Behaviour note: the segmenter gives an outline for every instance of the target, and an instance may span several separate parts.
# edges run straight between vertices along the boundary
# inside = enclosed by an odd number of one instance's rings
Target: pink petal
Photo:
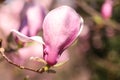
[[[63,7],[59,7],[49,12],[45,18],[43,24],[43,33],[46,46],[46,52],[48,53],[47,58],[46,56],[48,62],[51,63],[55,63],[57,56],[62,53],[64,49],[65,49],[72,44],[75,39],[77,38],[80,33],[82,29],[83,24],[83,20],[82,17],[79,16],[75,11],[75,10],[67,6],[61,6]]]
[[[42,28],[43,18],[44,20],[45,13],[44,8],[43,10],[42,6],[35,5],[33,6],[28,8],[26,15],[27,14],[28,23],[30,30],[30,35],[32,36],[36,35],[38,31]]]
[[[45,44],[44,43],[41,37],[39,36],[37,36],[29,37],[21,33],[16,30],[12,29],[11,32],[13,32],[21,41],[25,42],[29,42],[33,41],[37,42],[41,44]]]
[[[25,35],[29,34],[28,33],[29,27],[28,26],[24,26],[24,27],[20,32]]]
[[[19,49],[17,53],[12,53],[8,55],[7,56],[15,63],[19,64],[20,65],[24,65],[28,63],[29,62],[33,62],[29,59],[32,57],[37,57],[43,59],[43,45],[41,44],[33,44],[33,45],[22,48]],[[37,62],[37,61],[36,60],[36,62]]]
[[[24,59],[30,59],[30,57],[37,57],[42,58],[43,56],[43,45],[39,44],[34,44],[34,45],[27,47],[22,48],[18,50],[19,54],[20,57]]]
[[[65,50],[57,60],[57,63],[53,66],[56,67],[60,66],[66,63],[69,59],[69,54],[67,50]]]
[[[101,13],[104,19],[109,19],[112,15],[112,9],[113,5],[112,7],[113,3],[111,0],[106,0],[102,6],[101,11]]]

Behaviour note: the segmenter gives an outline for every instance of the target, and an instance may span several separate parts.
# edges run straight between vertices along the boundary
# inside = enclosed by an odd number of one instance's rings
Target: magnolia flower
[[[101,9],[101,13],[104,19],[109,19],[111,17],[112,13],[113,1],[111,0],[105,0],[104,4],[103,4]]]
[[[39,31],[43,28],[42,27],[43,20],[45,16],[45,11],[46,11],[41,5],[36,2],[36,0],[6,0],[5,3],[2,4],[0,10],[0,30],[2,31],[0,31],[2,35],[1,36],[4,40],[2,41],[6,43],[6,41],[5,41],[8,37],[10,34],[10,30],[14,28],[15,29],[24,34],[28,36],[35,36],[38,32]],[[21,42],[17,40],[16,40],[17,43]]]
[[[45,14],[45,9],[42,9],[44,8],[35,2],[37,1],[31,0],[26,0],[20,13],[20,25],[18,31],[28,36],[33,36],[37,35],[38,32],[42,29],[42,25]],[[16,42],[21,46],[23,47],[24,45],[24,43],[23,43],[16,38]]]
[[[45,15],[45,11],[42,6],[41,7],[39,3],[39,5],[37,4],[36,3],[36,2],[32,0],[29,0],[25,2],[22,10],[20,14],[20,27],[18,31],[19,31],[26,35],[31,36],[35,36],[41,28],[42,26],[43,20]]]
[[[46,16],[43,22],[43,39],[39,36],[35,36],[29,37],[15,30],[12,30],[13,33],[16,34],[19,39],[24,42],[29,42],[33,41],[43,45],[44,46],[39,46],[43,48],[43,54],[42,52],[43,56],[42,57],[44,63],[45,61],[46,65],[53,66],[57,64],[59,63],[57,62],[61,62],[69,60],[68,59],[68,54],[64,53],[63,53],[65,49],[69,47],[76,39],[79,35],[82,29],[83,25],[83,21],[82,17],[81,17],[77,14],[75,10],[68,6],[63,6],[59,7],[50,11]]]

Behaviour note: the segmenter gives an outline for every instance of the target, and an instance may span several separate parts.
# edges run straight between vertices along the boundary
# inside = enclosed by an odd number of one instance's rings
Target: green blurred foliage
[[[118,22],[120,22],[120,4],[119,4],[115,6],[114,6],[112,19],[113,19]]]

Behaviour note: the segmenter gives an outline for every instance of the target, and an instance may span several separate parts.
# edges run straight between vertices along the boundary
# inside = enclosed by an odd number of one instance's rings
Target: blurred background
[[[62,5],[68,5],[74,8],[80,16],[82,16],[84,20],[84,26],[83,30],[77,40],[67,49],[69,53],[70,57],[70,60],[65,64],[59,67],[53,69],[57,72],[55,73],[44,73],[42,74],[24,70],[22,70],[8,63],[0,56],[0,80],[120,80],[120,30],[120,0],[35,0],[43,6],[46,11],[46,13],[55,8]],[[0,36],[3,40],[3,45],[8,51],[5,53],[7,54],[11,53],[11,48],[15,48],[11,44],[13,43],[10,43],[11,39],[9,39],[9,32],[7,32],[7,29],[11,29],[8,27],[11,27],[13,23],[16,23],[15,25],[19,25],[16,22],[18,18],[17,17],[17,12],[19,12],[20,8],[24,4],[24,0],[0,0]],[[20,1],[15,3],[17,5],[13,5],[15,1]],[[15,11],[15,10],[17,10],[19,11]]]

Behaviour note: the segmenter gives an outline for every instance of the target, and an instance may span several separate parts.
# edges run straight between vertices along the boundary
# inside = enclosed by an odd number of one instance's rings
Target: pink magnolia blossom
[[[101,13],[104,19],[108,19],[112,16],[112,12],[113,2],[112,0],[105,0],[105,1],[102,6],[101,11]]]
[[[45,14],[45,10],[41,5],[36,3],[36,1],[32,0],[26,0],[20,13],[20,25],[18,31],[19,31],[24,34],[28,36],[33,36],[37,35],[38,32],[42,29],[42,25]],[[16,38],[16,42],[21,45],[25,44],[21,42],[20,43],[19,39]]]
[[[20,18],[20,26],[19,31],[26,35],[31,36],[35,36],[42,27],[43,20],[45,15],[45,11],[43,7],[37,4],[36,3],[35,1],[31,0],[27,0],[24,4],[22,11],[21,9]]]
[[[53,65],[56,63],[57,63],[57,59],[66,48],[77,38],[81,30],[81,26],[83,25],[83,21],[81,17],[79,17],[77,13],[71,8],[66,6],[62,6],[62,7],[57,8],[48,13],[44,20],[43,27],[43,33],[45,44],[44,53],[44,57],[48,64]]]
[[[13,28],[21,32],[26,35],[32,36],[36,35],[39,30],[41,30],[43,21],[44,18],[46,13],[45,14],[46,10],[45,11],[44,7],[42,7],[40,3],[38,4],[36,0],[13,0],[15,1],[11,0],[6,0],[5,3],[1,4],[0,11],[0,28],[2,32],[3,30],[4,37],[8,37],[10,33],[10,30]]]
[[[10,30],[13,28],[28,36],[32,36],[37,35],[38,31],[40,31],[42,29],[42,25],[45,14],[45,10],[40,4],[36,3],[36,0],[17,0],[13,1],[9,0],[6,0],[5,3],[6,4],[3,4],[0,10],[0,27],[1,31],[5,32],[2,35],[7,38],[10,34]],[[19,54],[12,54],[8,53],[7,55],[10,59],[16,63],[18,63],[22,65],[26,62],[24,61],[30,60],[28,59],[32,56],[33,57],[38,57],[42,56],[40,54],[42,51],[42,46],[40,50],[36,47],[40,46],[40,44],[35,45],[33,44],[30,46],[25,46],[24,42],[19,41],[19,39],[17,38],[15,38],[17,43],[19,44],[17,45],[23,48],[19,48],[18,53]],[[31,53],[31,52],[35,52],[36,53]],[[4,39],[3,42],[4,40],[6,44],[6,42]],[[30,50],[33,49],[32,51]],[[38,54],[39,52],[39,56]]]
[[[28,63],[30,60],[31,59],[36,61],[41,62],[40,59],[43,60],[44,59],[43,54],[44,56],[43,51],[43,44],[45,44],[42,39],[42,38],[38,36],[28,37],[26,35],[22,34],[15,30],[12,30],[12,33],[13,31],[16,35],[17,33],[17,36],[21,41],[26,42],[32,42],[32,43],[30,46],[29,43],[26,43],[24,47],[19,49],[18,48],[17,54],[12,54],[11,56],[11,54],[7,56],[13,61],[13,62],[18,64],[21,65],[25,65],[27,61]],[[69,57],[68,52],[66,49],[62,54],[57,60],[57,64],[53,66],[56,67],[63,64],[69,60],[68,55]],[[45,64],[46,64],[46,63],[44,60]]]
[[[6,38],[10,35],[10,30],[14,28],[15,29],[28,36],[35,36],[38,32],[39,31],[43,28],[42,27],[43,20],[45,16],[45,11],[46,11],[40,4],[36,3],[36,0],[13,0],[15,1],[11,0],[6,0],[6,2],[1,5],[0,12],[0,31],[1,29],[0,34],[1,32],[0,36],[3,36],[0,38],[4,39],[3,42],[5,44],[6,44],[6,40],[5,42]],[[18,39],[15,40],[19,43]]]
[[[63,61],[68,60],[68,56],[65,52],[65,54],[63,54],[64,50],[70,46],[76,39],[79,35],[82,29],[83,25],[83,21],[82,17],[81,17],[77,14],[75,10],[70,7],[66,6],[63,6],[59,7],[55,9],[54,9],[48,13],[43,22],[43,37],[44,41],[43,42],[42,37],[38,36],[36,36],[28,37],[21,33],[15,30],[12,30],[13,33],[16,34],[19,39],[24,42],[29,42],[34,41],[38,43],[44,45],[42,46],[43,48],[43,54],[42,52],[43,56],[42,57],[47,64],[47,65],[52,66],[56,64],[60,61]]]

